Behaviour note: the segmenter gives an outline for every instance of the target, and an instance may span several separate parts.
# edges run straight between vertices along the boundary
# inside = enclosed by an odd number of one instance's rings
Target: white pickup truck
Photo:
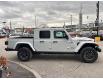
[[[7,48],[4,49],[7,51],[18,51],[17,55],[19,60],[23,61],[27,61],[31,59],[33,56],[33,55],[42,53],[49,54],[74,54],[79,55],[82,61],[88,63],[92,63],[96,61],[98,57],[98,53],[96,52],[101,52],[101,50],[98,45],[94,41],[94,39],[90,39],[85,37],[85,38],[80,37],[80,39],[78,38],[72,38],[64,28],[35,28],[34,31],[34,33],[32,37],[25,37],[27,36],[23,37],[19,36],[9,37],[7,41],[5,41],[5,45],[7,45]]]

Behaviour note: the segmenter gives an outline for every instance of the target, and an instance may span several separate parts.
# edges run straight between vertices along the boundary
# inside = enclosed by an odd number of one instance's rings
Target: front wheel
[[[24,61],[29,61],[32,57],[32,52],[29,48],[25,47],[21,47],[23,48],[20,48],[17,54],[19,60]]]
[[[87,47],[83,48],[80,52],[80,56],[82,61],[86,63],[92,63],[96,61],[98,57],[98,54],[96,50],[92,47]]]

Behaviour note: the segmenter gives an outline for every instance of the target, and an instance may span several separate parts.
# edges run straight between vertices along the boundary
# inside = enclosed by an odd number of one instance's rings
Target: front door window
[[[54,38],[66,38],[67,36],[65,32],[66,31],[54,31]]]

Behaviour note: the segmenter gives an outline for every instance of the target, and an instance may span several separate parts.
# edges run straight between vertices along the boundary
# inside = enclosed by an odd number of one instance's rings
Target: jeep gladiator
[[[74,54],[79,55],[82,61],[88,63],[92,63],[96,61],[98,57],[98,52],[101,52],[101,50],[99,46],[99,45],[94,42],[94,39],[92,39],[84,37],[85,38],[81,37],[80,38],[78,37],[72,38],[64,28],[51,28],[47,27],[49,28],[36,28],[35,27],[33,36],[29,37],[23,36],[19,36],[9,37],[6,42],[5,40],[5,45],[7,45],[7,48],[4,49],[7,51],[18,51],[17,54],[18,59],[22,61],[26,61],[30,60],[33,56],[33,55],[38,54],[42,54],[40,53],[47,54]]]

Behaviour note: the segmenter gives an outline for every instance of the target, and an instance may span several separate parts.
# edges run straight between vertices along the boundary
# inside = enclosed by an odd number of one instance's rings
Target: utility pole
[[[71,16],[71,28],[72,26],[72,14]]]
[[[99,0],[96,5],[97,7],[97,11],[96,9],[97,13],[97,17],[95,22],[95,26],[97,26],[97,35],[98,37],[99,27]]]
[[[22,32],[22,36],[24,33],[24,31],[25,29],[23,25]]]
[[[10,19],[10,24],[9,35],[11,33],[12,29],[11,21]]]
[[[2,78],[2,76],[3,72],[2,67],[0,67],[0,78]]]
[[[82,8],[82,3],[81,3],[79,16],[79,31],[81,31],[82,25],[82,10],[83,6]]]
[[[3,27],[3,28],[7,27],[5,26],[6,22],[4,22],[6,21],[2,22],[4,26]]]
[[[87,28],[89,24],[88,20],[89,16],[87,16]]]
[[[72,25],[72,15],[70,15],[71,19],[71,30],[73,30]]]
[[[37,27],[37,23],[36,16],[35,17],[35,27]]]
[[[65,21],[63,27],[64,29],[65,27]]]
[[[11,23],[11,19],[10,22],[10,31],[12,28]]]

